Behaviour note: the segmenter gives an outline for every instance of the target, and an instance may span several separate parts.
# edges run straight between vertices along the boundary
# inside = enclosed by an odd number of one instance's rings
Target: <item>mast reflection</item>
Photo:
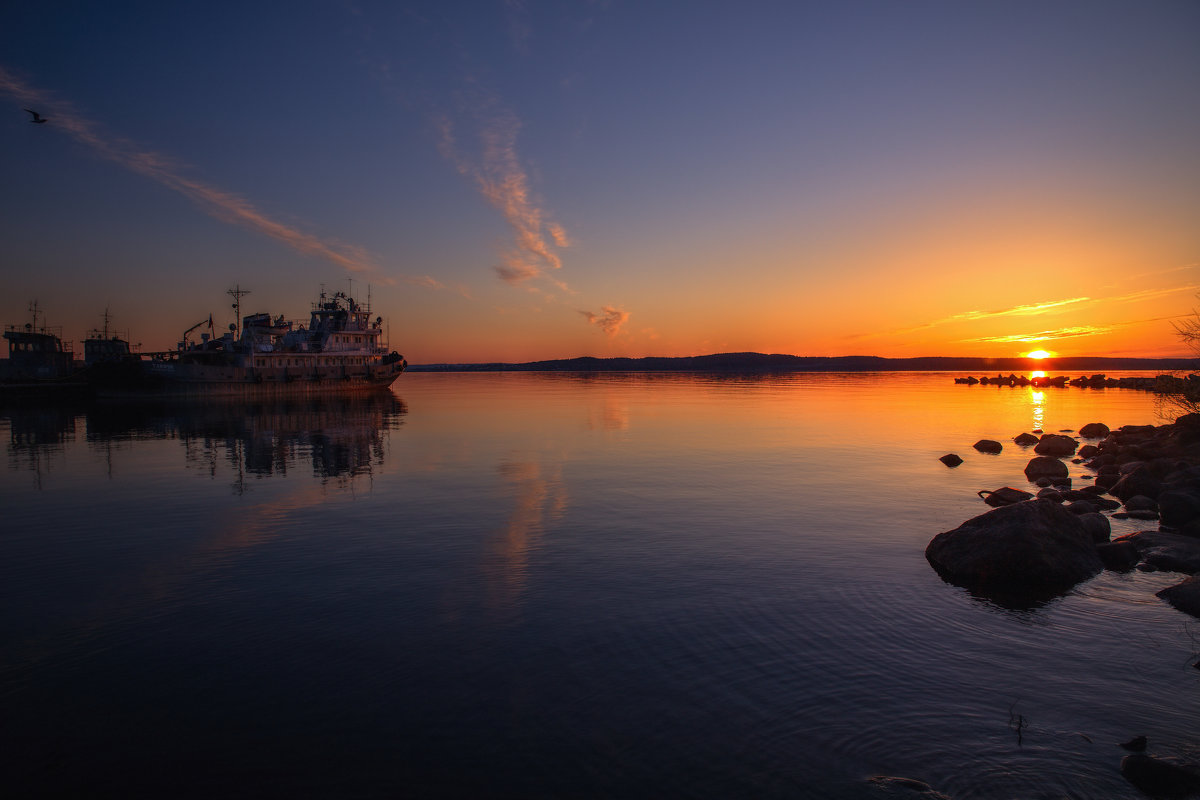
[[[367,396],[220,401],[165,401],[141,403],[96,403],[42,407],[24,405],[2,409],[0,416],[8,419],[10,467],[41,469],[47,457],[78,438],[79,421],[86,423],[84,438],[90,450],[108,455],[149,441],[176,440],[183,446],[185,467],[215,474],[220,466],[236,468],[239,477],[285,475],[290,471],[309,468],[313,476],[325,479],[351,478],[369,473],[384,463],[388,432],[401,426],[408,411],[404,402],[390,393],[378,393]]]

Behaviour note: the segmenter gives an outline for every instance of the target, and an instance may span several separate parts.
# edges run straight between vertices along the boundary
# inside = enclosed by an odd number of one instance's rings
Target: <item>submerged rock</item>
[[[973,445],[974,449],[981,452],[994,454],[1002,452],[1003,448],[1002,444],[998,441],[987,439],[981,439]]]
[[[1121,747],[1131,752],[1144,752],[1148,743],[1147,737],[1143,735],[1140,735],[1128,741],[1120,744]]]
[[[1022,446],[1036,445],[1039,441],[1038,437],[1029,433],[1022,433],[1014,438],[1014,442],[1019,445]]]
[[[869,778],[868,781],[886,792],[887,796],[904,797],[918,797],[927,800],[950,800],[947,796],[935,790],[928,784],[923,781],[906,777],[877,775]]]
[[[1031,493],[1011,487],[1003,487],[996,490],[980,490],[977,494],[990,506],[996,507],[1008,505],[1025,501],[1034,497]]]
[[[963,463],[963,459],[956,454],[950,453],[942,456],[939,460],[948,467],[955,467]]]
[[[1079,518],[1050,500],[1032,500],[995,509],[965,522],[959,528],[939,534],[927,546],[926,557],[943,579],[993,598],[1018,603],[1028,599],[1047,599],[1067,591],[1076,584],[1102,571],[1104,566],[1096,552],[1092,537]]]
[[[1102,439],[1108,436],[1110,432],[1109,427],[1103,423],[1090,423],[1085,425],[1079,430],[1079,434],[1086,438],[1091,438]]]

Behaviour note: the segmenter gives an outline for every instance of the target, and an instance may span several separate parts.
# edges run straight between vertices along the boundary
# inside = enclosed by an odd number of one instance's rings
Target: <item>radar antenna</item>
[[[236,339],[240,328],[241,319],[240,308],[240,301],[243,296],[250,294],[250,290],[240,290],[240,284],[233,289],[227,291],[228,294],[234,298],[234,302],[232,306],[235,312],[235,327],[234,329]]]

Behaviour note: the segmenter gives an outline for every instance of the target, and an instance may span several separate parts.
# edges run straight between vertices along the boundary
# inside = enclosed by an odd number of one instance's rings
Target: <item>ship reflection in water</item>
[[[10,434],[7,448],[10,468],[33,470],[37,477],[35,488],[40,489],[42,473],[53,471],[58,458],[83,428],[89,449],[107,455],[146,441],[177,440],[182,445],[185,468],[216,476],[224,467],[235,472],[234,492],[245,491],[245,478],[281,475],[310,466],[312,475],[324,479],[348,480],[370,474],[384,463],[387,432],[401,426],[408,407],[388,391],[356,396],[249,400],[165,401],[131,403],[23,404],[0,408],[0,419],[7,419]]]

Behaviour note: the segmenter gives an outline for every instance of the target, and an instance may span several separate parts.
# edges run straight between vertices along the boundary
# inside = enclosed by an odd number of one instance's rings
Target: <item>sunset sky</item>
[[[738,351],[823,355],[1018,355],[1038,348],[1064,355],[1185,355],[1171,322],[1200,306],[1200,7],[1195,0],[939,2],[659,2],[655,0],[415,2],[45,2],[0,6],[0,323],[24,324],[31,299],[76,343],[110,311],[115,325],[147,350],[170,348],[185,328],[208,316],[231,323],[229,287],[249,288],[243,309],[303,319],[321,286],[365,296],[389,322],[391,344],[413,363],[515,361],[578,356],[686,355]]]

